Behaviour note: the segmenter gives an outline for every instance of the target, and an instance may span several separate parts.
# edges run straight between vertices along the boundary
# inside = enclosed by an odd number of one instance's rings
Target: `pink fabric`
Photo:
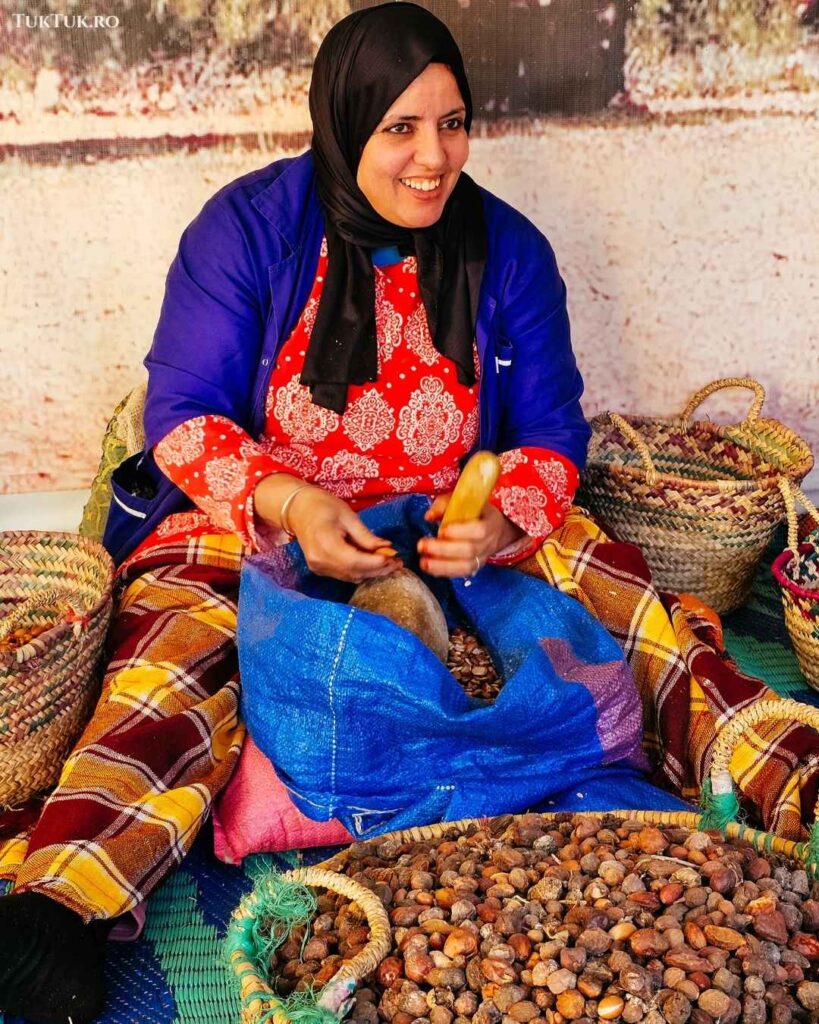
[[[231,780],[216,802],[213,813],[214,847],[216,857],[227,864],[239,864],[244,857],[253,853],[272,852],[354,842],[353,838],[343,825],[335,819],[324,822],[313,821],[299,811],[269,761],[248,736]]]

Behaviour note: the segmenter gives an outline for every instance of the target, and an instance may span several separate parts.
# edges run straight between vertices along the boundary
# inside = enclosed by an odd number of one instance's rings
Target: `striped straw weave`
[[[56,783],[63,763],[86,720],[96,693],[98,662],[111,613],[114,565],[102,545],[71,533],[0,532],[0,807],[25,801],[31,794]]]
[[[641,547],[659,590],[693,593],[722,614],[735,609],[746,600],[757,564],[786,512],[778,484],[780,477],[798,484],[814,464],[809,447],[797,434],[777,421],[758,417],[766,394],[759,382],[746,378],[729,378],[709,384],[694,395],[679,419],[664,419],[606,413],[592,419],[593,435],[578,502],[588,508],[620,538]],[[707,421],[691,421],[695,409],[708,395],[725,387],[749,387],[756,396],[743,423],[726,427]]]

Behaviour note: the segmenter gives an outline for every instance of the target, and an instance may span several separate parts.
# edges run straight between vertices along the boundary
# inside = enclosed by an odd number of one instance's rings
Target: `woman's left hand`
[[[472,576],[496,553],[523,535],[523,531],[509,520],[492,505],[488,504],[480,518],[464,522],[452,523],[440,529],[437,538],[430,537],[422,538],[416,547],[421,557],[420,565],[422,570],[430,575],[454,578]],[[425,515],[426,519],[431,522],[440,521],[451,497],[450,493],[437,497]]]

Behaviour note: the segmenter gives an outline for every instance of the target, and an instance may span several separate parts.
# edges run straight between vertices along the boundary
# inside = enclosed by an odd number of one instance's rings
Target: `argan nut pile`
[[[376,892],[386,908],[393,928],[394,950],[358,988],[350,1019],[357,1024],[510,1024],[622,1021],[626,1024],[786,1024],[819,1022],[819,888],[799,865],[776,855],[762,856],[748,844],[674,826],[657,827],[611,815],[526,815],[489,820],[462,833],[455,827],[436,840],[403,844],[388,836],[359,844],[329,864]],[[308,934],[294,933],[271,962],[271,976],[281,994],[328,982],[343,962],[365,947],[369,932],[359,905],[321,890]]]
[[[492,701],[499,695],[502,684],[488,651],[477,638],[462,628],[455,628],[449,634],[449,648],[447,658],[447,667],[458,682],[470,696]]]
[[[53,627],[53,623],[45,623],[47,624],[33,625],[19,628],[12,631],[0,641],[0,654],[5,653],[9,653],[29,643],[40,635]]]

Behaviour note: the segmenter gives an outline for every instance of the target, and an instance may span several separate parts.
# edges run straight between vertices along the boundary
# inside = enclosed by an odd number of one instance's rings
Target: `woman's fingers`
[[[303,547],[308,565],[314,573],[352,582],[359,582],[364,579],[386,575],[401,567],[400,559],[362,550],[349,537],[349,529],[345,530],[340,522],[334,531],[325,530],[319,536],[306,541]],[[375,538],[376,543],[383,546],[388,542]]]
[[[429,575],[452,578],[473,576],[483,564],[482,560],[476,561],[477,556],[473,556],[467,559],[422,558],[420,564],[423,571]]]
[[[451,492],[437,496],[425,514],[424,518],[430,522],[437,522],[442,518],[451,498]]]
[[[473,560],[476,555],[480,556],[483,546],[470,540],[445,540],[430,538],[425,538],[419,542],[418,548],[421,555],[433,558],[440,558],[446,560],[460,560],[464,561]]]
[[[341,518],[341,523],[351,541],[359,548],[368,552],[374,552],[380,548],[390,548],[390,542],[377,536],[368,529],[357,514],[351,511]]]

